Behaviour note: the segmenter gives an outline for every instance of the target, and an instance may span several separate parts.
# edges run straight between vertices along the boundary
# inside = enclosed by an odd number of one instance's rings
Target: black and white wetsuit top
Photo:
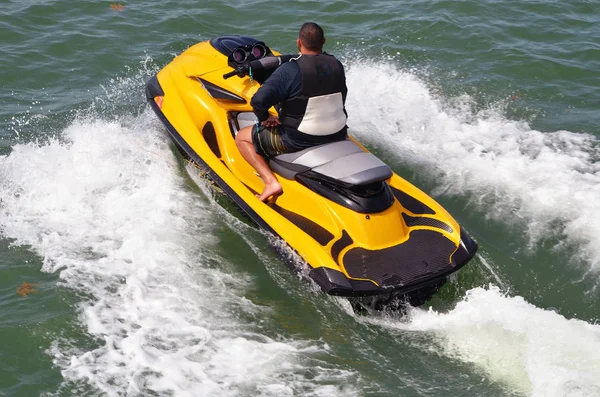
[[[268,109],[272,106],[277,106],[279,113],[279,119],[282,124],[281,133],[284,144],[295,150],[300,150],[308,147],[340,140],[347,138],[347,114],[344,106],[347,93],[344,70],[342,64],[332,55],[323,53],[316,55],[308,55],[304,54],[280,66],[267,80],[252,98],[251,103],[259,121],[265,120],[268,116]]]

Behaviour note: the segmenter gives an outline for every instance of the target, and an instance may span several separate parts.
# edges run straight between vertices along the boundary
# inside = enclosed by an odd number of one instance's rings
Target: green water
[[[357,2],[169,1],[126,2],[6,1],[0,9],[0,292],[0,396],[600,396],[600,273],[600,111],[600,6],[597,1],[361,1]],[[148,78],[191,44],[223,34],[242,34],[259,38],[281,52],[293,52],[298,27],[306,20],[318,21],[326,29],[326,51],[337,55],[347,68],[349,125],[352,133],[401,174],[440,201],[480,244],[479,255],[436,295],[428,307],[412,310],[407,318],[354,316],[346,301],[323,295],[309,281],[291,273],[270,247],[278,243],[248,224],[236,209],[183,162],[170,145],[163,128],[145,103],[144,86]],[[16,290],[25,281],[37,291],[23,297]]]

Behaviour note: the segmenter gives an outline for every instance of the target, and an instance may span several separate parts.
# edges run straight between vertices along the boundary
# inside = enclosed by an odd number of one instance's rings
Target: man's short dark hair
[[[299,37],[304,47],[311,51],[321,51],[325,41],[324,32],[322,28],[316,23],[312,22],[305,22],[301,27],[299,33]]]

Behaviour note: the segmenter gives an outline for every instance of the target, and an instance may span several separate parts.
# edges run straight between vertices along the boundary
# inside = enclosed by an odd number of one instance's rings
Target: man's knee
[[[239,130],[238,133],[235,138],[236,142],[247,142],[252,143],[251,135],[252,133],[252,126],[248,126]]]

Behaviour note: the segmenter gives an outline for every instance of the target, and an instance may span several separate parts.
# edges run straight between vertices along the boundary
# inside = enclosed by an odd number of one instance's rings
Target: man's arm
[[[297,94],[295,85],[300,70],[297,64],[289,62],[282,65],[268,78],[251,99],[251,105],[260,123],[269,117],[268,109],[276,104]]]

